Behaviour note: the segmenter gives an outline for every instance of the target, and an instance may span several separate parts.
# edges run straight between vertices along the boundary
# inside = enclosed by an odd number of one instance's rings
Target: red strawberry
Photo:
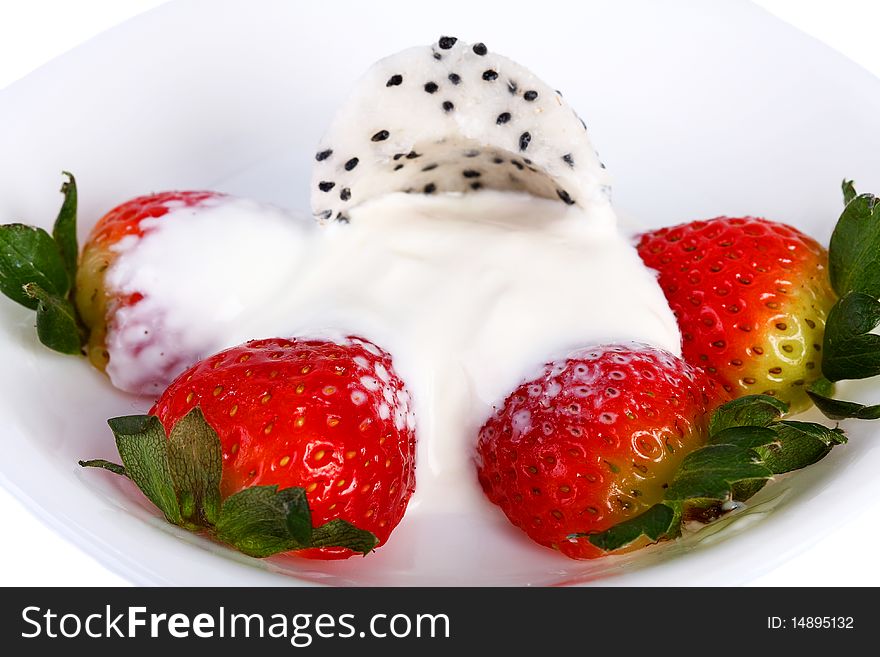
[[[270,339],[254,341],[223,351],[193,366],[174,381],[151,410],[168,430],[197,406],[220,438],[223,465],[220,489],[223,499],[252,486],[304,487],[315,527],[339,517],[375,534],[381,546],[401,519],[414,488],[415,434],[408,393],[393,368],[390,355],[369,342],[355,337],[336,343],[326,341]],[[355,553],[342,547],[300,551],[304,557],[345,558]]]
[[[525,531],[536,542],[559,550],[571,558],[595,558],[605,553],[584,538],[569,538],[573,534],[588,534],[602,531],[638,514],[663,499],[663,491],[686,454],[706,442],[706,412],[722,401],[722,394],[705,374],[662,350],[649,347],[607,345],[579,351],[568,358],[546,365],[541,376],[518,387],[480,431],[477,452],[478,479],[490,500],[500,506],[512,523]]]
[[[141,222],[146,219],[156,219],[162,217],[175,207],[195,207],[209,200],[224,196],[220,193],[208,191],[170,191],[134,198],[114,208],[100,219],[93,228],[80,257],[76,280],[75,300],[81,319],[89,331],[89,338],[86,346],[87,354],[93,365],[102,371],[106,369],[109,355],[105,347],[105,341],[108,329],[112,325],[117,308],[134,304],[142,298],[137,294],[121,297],[110,294],[105,287],[105,273],[119,254],[111,248],[125,238],[131,236],[139,237],[149,230],[142,227]]]
[[[637,247],[644,264],[658,272],[658,280],[678,321],[682,336],[682,356],[689,364],[703,368],[735,396],[761,393],[776,396],[790,404],[793,412],[810,405],[805,389],[821,376],[821,354],[826,317],[836,299],[828,278],[828,252],[815,241],[792,227],[759,218],[719,218],[688,223],[643,234]]]

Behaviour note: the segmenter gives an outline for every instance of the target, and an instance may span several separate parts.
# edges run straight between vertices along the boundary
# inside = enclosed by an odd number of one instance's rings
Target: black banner
[[[219,654],[241,654],[242,649],[258,649],[260,656],[315,652],[321,654],[367,649],[368,654],[444,655],[469,646],[494,654],[546,654],[562,648],[586,655],[598,649],[651,654],[691,653],[701,646],[714,655],[719,648],[767,653],[770,649],[834,649],[837,654],[861,654],[857,647],[880,637],[874,589],[732,589],[698,588],[652,589],[621,588],[513,589],[332,589],[328,588],[72,589],[2,589],[0,608],[0,643],[4,655],[24,655],[27,649],[83,649],[93,656],[141,648],[184,651],[197,647]]]

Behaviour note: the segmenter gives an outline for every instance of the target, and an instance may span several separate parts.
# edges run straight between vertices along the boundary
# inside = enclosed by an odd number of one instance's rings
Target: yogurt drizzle
[[[143,301],[119,311],[108,335],[109,376],[116,387],[144,394],[158,394],[169,380],[198,358],[250,339],[269,337],[362,335],[389,350],[412,395],[418,435],[417,488],[409,510],[452,513],[483,504],[471,459],[478,428],[506,395],[544,363],[577,348],[597,343],[639,341],[679,353],[680,336],[674,318],[653,275],[645,269],[610,209],[590,213],[559,202],[508,192],[484,191],[466,196],[390,194],[352,209],[352,224],[317,225],[273,207],[242,199],[216,199],[196,209],[176,208],[152,224],[142,238],[117,245],[121,255],[107,273],[108,288],[122,293],[141,292]]]

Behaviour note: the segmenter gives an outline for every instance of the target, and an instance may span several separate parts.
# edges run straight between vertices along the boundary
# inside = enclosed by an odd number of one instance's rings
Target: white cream
[[[484,505],[471,460],[478,429],[504,397],[546,362],[579,347],[598,343],[640,341],[679,353],[679,332],[654,276],[646,270],[626,238],[618,232],[613,213],[585,215],[582,209],[518,194],[485,191],[463,197],[393,194],[352,209],[351,223],[320,226],[284,215],[279,209],[239,200],[217,202],[193,215],[191,210],[175,209],[138,242],[125,248],[108,274],[110,285],[127,292],[140,291],[147,299],[124,310],[123,329],[110,335],[110,374],[117,387],[143,389],[142,380],[165,371],[169,353],[176,349],[182,363],[255,337],[363,335],[388,350],[412,394],[417,421],[417,487],[410,512],[456,512]],[[161,348],[132,354],[129,346],[144,326],[167,333]]]
[[[109,356],[108,373],[115,386],[131,392],[158,395],[175,376],[197,360],[230,344],[243,334],[238,330],[269,306],[297,274],[308,246],[308,224],[296,221],[279,208],[244,199],[218,198],[208,200],[196,208],[185,207],[179,202],[169,202],[170,214],[140,222],[145,234],[141,239],[129,235],[114,247],[120,254],[105,276],[108,289],[123,294],[142,293],[145,298],[136,305],[119,309],[107,337]]]

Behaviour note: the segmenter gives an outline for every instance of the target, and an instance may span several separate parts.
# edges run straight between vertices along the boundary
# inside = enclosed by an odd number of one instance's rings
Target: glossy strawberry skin
[[[570,534],[598,532],[636,515],[662,499],[664,487],[686,454],[705,443],[708,411],[727,398],[704,373],[662,350],[636,345],[606,345],[579,351],[566,359],[546,365],[541,376],[518,387],[480,431],[477,449],[478,478],[489,499],[500,507],[512,523],[525,531],[533,540],[575,559],[594,558],[605,554],[584,538],[569,539]]]
[[[414,417],[409,408],[409,395],[393,368],[390,356],[366,340],[349,338],[339,344],[327,341],[270,339],[249,342],[201,361],[175,380],[151,409],[167,430],[197,405],[220,437],[223,458],[222,497],[226,497],[251,486],[305,487],[315,527],[338,517],[375,534],[382,545],[400,521],[414,489],[415,449]],[[343,548],[303,550],[298,555],[317,558],[347,558],[355,553]]]
[[[105,273],[119,254],[112,248],[127,237],[139,238],[151,229],[140,222],[146,219],[158,219],[166,215],[173,207],[195,207],[211,200],[223,197],[220,193],[208,191],[170,191],[133,198],[111,210],[95,224],[81,254],[77,274],[75,299],[80,315],[89,331],[87,354],[93,365],[101,370],[105,370],[109,357],[105,345],[108,328],[113,322],[115,314],[119,308],[137,303],[142,298],[138,293],[122,297],[111,294],[105,284]]]
[[[640,237],[638,251],[645,264],[658,272],[658,280],[678,321],[682,336],[682,355],[688,363],[703,368],[734,396],[760,393],[774,395],[791,404],[793,412],[810,406],[804,389],[821,375],[821,352],[826,316],[836,299],[827,275],[828,253],[818,242],[789,226],[761,219],[721,217],[648,232]]]

